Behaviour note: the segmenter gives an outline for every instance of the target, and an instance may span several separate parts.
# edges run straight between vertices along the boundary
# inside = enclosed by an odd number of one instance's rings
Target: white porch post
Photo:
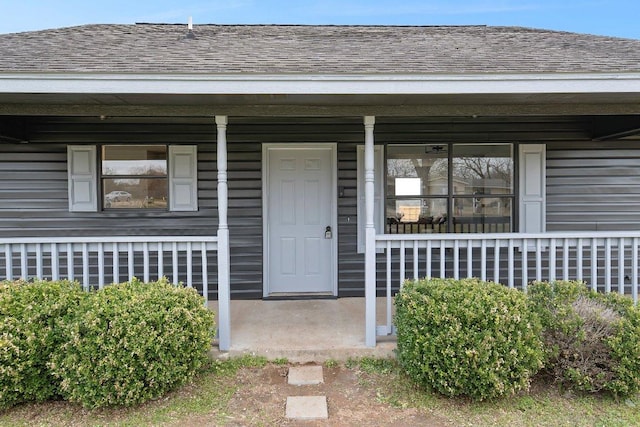
[[[217,233],[218,239],[218,304],[219,350],[226,351],[230,349],[230,266],[228,216],[227,152],[226,130],[228,121],[227,116],[215,116],[215,120],[217,127],[217,172],[218,208],[219,224]]]
[[[366,302],[365,313],[365,343],[367,347],[376,347],[376,259],[374,213],[374,139],[374,132],[375,116],[364,116],[365,136],[365,151],[364,155],[365,165],[364,175],[365,179],[365,210],[366,214],[365,221],[365,298]]]

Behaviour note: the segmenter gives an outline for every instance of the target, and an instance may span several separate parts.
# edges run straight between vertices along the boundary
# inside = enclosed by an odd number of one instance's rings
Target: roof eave
[[[284,74],[230,73],[226,74],[96,73],[44,73],[0,72],[0,93],[59,94],[79,93],[106,94],[149,94],[238,95],[255,94],[259,95],[278,94],[301,95],[305,94],[360,95],[377,94],[381,95],[420,94],[430,95],[445,94],[463,94],[606,93],[640,93],[640,72],[600,73],[542,73],[518,74]]]

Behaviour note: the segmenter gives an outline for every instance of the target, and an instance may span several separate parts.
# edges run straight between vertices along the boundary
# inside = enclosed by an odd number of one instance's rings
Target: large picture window
[[[494,232],[509,232],[513,230],[514,180],[513,144],[416,144],[412,145],[388,145],[387,152],[386,208],[386,233]]]
[[[144,146],[140,145],[109,145],[102,147],[101,164],[102,201],[104,209],[161,209],[166,210],[168,201],[167,146],[161,145]]]

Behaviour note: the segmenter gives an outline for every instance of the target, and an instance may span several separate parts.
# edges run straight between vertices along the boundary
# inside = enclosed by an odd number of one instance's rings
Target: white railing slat
[[[549,247],[549,270],[548,277],[550,281],[555,281],[556,277],[556,239],[551,237]]]
[[[178,255],[177,242],[173,242],[172,247],[172,259],[173,267],[172,265],[173,279],[173,284],[176,285],[179,283],[178,268]]]
[[[467,277],[472,279],[473,275],[473,249],[472,240],[467,239]]]
[[[42,245],[43,244],[40,243],[36,244],[35,252],[36,262],[36,278],[40,280],[44,279],[43,278],[43,256]]]
[[[536,269],[536,280],[541,282],[542,278],[542,242],[539,238],[536,241],[535,257],[536,257],[535,261]]]
[[[205,305],[207,304],[208,298],[208,261],[206,245],[205,243],[201,243],[201,260],[202,266],[201,270],[202,274],[202,286],[203,290],[202,292],[205,299]],[[158,276],[159,278],[163,276]]]
[[[134,255],[133,242],[129,242],[127,246],[128,268],[128,280],[131,281],[135,275],[134,264]]]
[[[413,243],[413,277],[415,281],[419,278],[418,265],[419,254],[418,249],[418,242],[416,239]]]
[[[446,252],[445,241],[444,239],[440,241],[440,278],[445,278],[446,276]]]
[[[459,253],[460,249],[458,240],[457,239],[454,243],[453,256],[453,275],[454,279],[458,280],[459,278],[460,263],[459,262]]]
[[[500,274],[499,275],[500,267],[500,240],[496,238],[494,248],[494,276],[493,280],[495,283],[499,283],[500,278],[499,280]]]
[[[143,273],[144,281],[145,283],[150,281],[150,263],[149,250],[149,246],[147,242],[143,242]]]
[[[508,242],[508,269],[507,267],[508,273],[508,286],[513,289],[515,285],[514,280],[514,244],[512,239],[511,238]]]
[[[391,242],[387,242],[386,255],[387,253],[386,262],[387,271],[386,280],[386,333],[390,334],[392,330],[392,293],[391,258]],[[400,288],[402,288],[402,284],[401,282]]]
[[[598,247],[597,249],[597,239],[592,237],[591,242],[591,288],[595,291],[597,291],[598,284],[597,269],[598,265],[597,258]]]
[[[66,244],[67,254],[67,276],[70,281],[74,281],[75,279],[75,267],[74,258],[75,256],[72,243],[68,243]]]
[[[639,253],[638,255],[639,238],[634,236],[632,244],[632,253],[631,257],[632,261],[632,273],[631,277],[632,295],[633,299],[636,304],[638,303],[638,259]]]
[[[193,286],[192,273],[193,268],[192,249],[192,245],[189,241],[187,244],[187,286],[190,288],[194,287]]]
[[[13,244],[7,243],[5,247],[5,258],[6,276],[7,280],[13,280],[13,256],[12,245]]]
[[[426,277],[431,279],[432,275],[432,241],[428,239],[427,244],[426,267]],[[389,244],[391,243],[390,241]]]
[[[569,280],[570,248],[568,239],[564,238],[566,239],[563,239],[563,252],[562,269],[563,273],[562,276],[564,281]]]
[[[85,290],[89,290],[90,283],[89,274],[89,251],[87,243],[82,243],[82,267],[83,273],[82,275],[83,279],[82,284]]]
[[[625,254],[625,239],[621,237],[618,242],[618,258],[617,262],[618,268],[618,292],[620,295],[624,295],[625,289],[625,260],[624,262]]]
[[[52,280],[56,281],[60,279],[60,272],[59,253],[58,244],[52,242],[51,247],[51,268],[52,272],[51,276]]]
[[[120,267],[119,258],[120,254],[119,249],[119,244],[115,241],[112,246],[112,279],[114,283],[120,283]]]
[[[405,271],[405,241],[401,241],[400,252],[400,264],[399,285],[402,285],[406,278]]]
[[[528,239],[522,239],[521,252],[521,265],[522,285],[522,289],[525,290],[527,289],[528,281]]]
[[[158,245],[157,254],[157,271],[158,279],[162,278],[164,275],[164,262],[163,243],[159,241]],[[202,242],[202,247],[205,252],[206,250],[206,244]]]
[[[25,280],[29,279],[28,278],[28,264],[27,247],[25,243],[22,243],[20,246],[21,269],[21,278]]]
[[[105,278],[104,253],[104,244],[100,243],[98,247],[98,284],[101,290],[104,286],[105,282]]]
[[[487,249],[486,245],[487,243],[485,239],[481,243],[481,279],[482,281],[486,281],[487,260],[487,253],[486,249]]]
[[[577,241],[576,255],[577,257],[576,267],[577,271],[576,274],[578,282],[579,281],[583,281],[583,270],[584,266],[583,259],[583,239],[579,238]]]
[[[605,240],[605,290],[607,293],[611,291],[611,266],[612,256],[611,252],[612,250],[611,241],[608,237]]]

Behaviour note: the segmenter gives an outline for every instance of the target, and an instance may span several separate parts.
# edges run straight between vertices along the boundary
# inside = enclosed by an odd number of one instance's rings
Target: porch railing
[[[198,281],[197,287],[204,297],[208,299],[210,272],[216,274],[211,264],[214,260],[213,254],[218,250],[218,237],[204,236],[125,236],[121,237],[64,237],[43,239],[39,238],[0,238],[0,279],[32,278],[57,280],[61,279],[78,280],[86,290],[93,288],[102,288],[105,284],[129,280],[135,276],[147,282],[165,276],[174,283],[182,282],[189,287],[195,287],[194,279]]]
[[[615,292],[628,295],[637,303],[639,269],[638,260],[640,241],[640,232],[591,232],[569,233],[551,232],[553,233],[529,234],[501,233],[497,234],[385,234],[376,236],[376,249],[382,253],[378,255],[378,264],[384,261],[386,305],[386,323],[375,328],[378,335],[387,335],[393,333],[392,312],[392,298],[405,280],[425,277],[452,278],[477,277],[483,280],[490,280],[526,291],[528,282],[535,280],[584,280],[590,288],[603,292]]]

